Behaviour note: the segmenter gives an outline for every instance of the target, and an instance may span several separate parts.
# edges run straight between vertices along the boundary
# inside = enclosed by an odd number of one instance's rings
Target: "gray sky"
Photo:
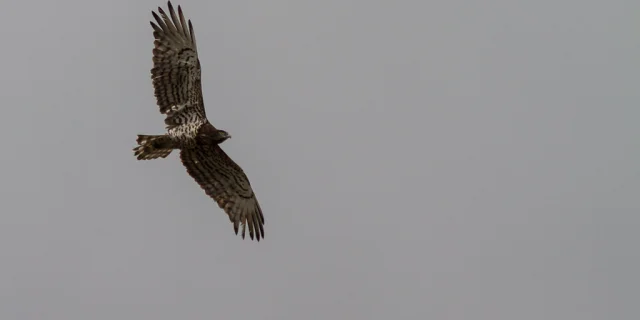
[[[131,153],[137,133],[162,134],[164,125],[155,103],[150,78],[152,40],[151,11],[165,0],[125,1],[4,1],[0,13],[0,30],[4,45],[0,79],[3,100],[3,151],[0,185],[3,208],[0,218],[0,319],[155,319],[533,319],[639,319],[639,290],[640,162],[638,119],[640,115],[639,1],[552,0],[532,1],[292,1],[179,1],[194,24],[202,64],[205,101],[210,121],[234,136],[222,147],[246,170],[266,215],[266,241],[253,242],[236,237],[227,217],[188,175],[175,154],[166,159],[139,163]]]

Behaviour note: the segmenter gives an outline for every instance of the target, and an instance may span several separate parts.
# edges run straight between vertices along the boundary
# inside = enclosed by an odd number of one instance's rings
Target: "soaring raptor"
[[[231,137],[226,131],[217,129],[209,122],[205,114],[201,85],[201,70],[193,27],[191,21],[186,22],[181,7],[178,6],[177,15],[170,1],[168,4],[169,16],[159,6],[158,13],[152,12],[155,22],[150,22],[154,32],[153,66],[151,76],[160,112],[166,116],[165,121],[167,133],[163,135],[138,135],[137,141],[138,145],[133,150],[138,160],[147,160],[166,157],[175,149],[180,149],[180,158],[188,173],[202,188],[228,215],[237,235],[242,223],[242,238],[245,238],[245,230],[248,224],[250,238],[258,241],[264,237],[264,216],[244,171],[218,146]]]

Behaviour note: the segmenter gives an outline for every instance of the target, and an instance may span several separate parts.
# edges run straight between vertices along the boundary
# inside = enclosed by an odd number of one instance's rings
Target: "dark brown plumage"
[[[155,96],[161,113],[165,115],[166,135],[139,135],[134,153],[138,160],[148,160],[167,157],[174,149],[180,149],[180,157],[189,174],[202,188],[228,215],[237,235],[241,224],[243,239],[248,224],[250,238],[259,240],[264,237],[264,218],[260,207],[248,179],[242,169],[218,146],[231,136],[225,131],[216,129],[206,117],[201,88],[201,71],[193,28],[190,20],[186,21],[179,5],[177,15],[170,1],[168,5],[169,15],[159,6],[158,13],[152,12],[155,22],[151,22],[154,38],[152,78]]]

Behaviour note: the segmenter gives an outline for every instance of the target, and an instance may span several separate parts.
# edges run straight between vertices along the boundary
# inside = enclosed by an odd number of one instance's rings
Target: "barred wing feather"
[[[193,28],[190,20],[186,23],[181,7],[179,5],[177,14],[169,1],[168,5],[169,15],[160,7],[158,9],[159,15],[152,11],[156,23],[150,22],[154,30],[153,68],[151,70],[153,84],[158,105],[161,113],[166,115],[165,122],[169,128],[184,124],[206,122],[206,116],[203,102],[201,84],[201,71]]]
[[[217,203],[228,215],[230,220],[234,225],[234,232],[238,234],[239,226],[242,223],[242,237],[245,238],[245,230],[248,224],[250,238],[254,240],[254,234],[258,241],[264,237],[264,217],[256,197],[244,172],[218,145],[210,147],[205,147],[181,150],[180,157],[189,174],[200,185],[207,195],[214,199]]]

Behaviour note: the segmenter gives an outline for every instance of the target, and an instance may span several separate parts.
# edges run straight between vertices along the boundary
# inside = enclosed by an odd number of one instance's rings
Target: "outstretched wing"
[[[204,190],[206,194],[213,198],[228,215],[234,226],[234,232],[238,234],[239,224],[242,224],[242,237],[245,238],[245,229],[248,224],[251,240],[255,236],[258,241],[264,237],[264,216],[244,171],[217,145],[209,147],[192,148],[181,150],[180,157],[188,172]]]
[[[153,67],[151,71],[155,95],[161,113],[166,115],[165,122],[169,128],[190,123],[201,123],[206,121],[206,115],[202,99],[201,82],[201,71],[193,28],[190,20],[186,23],[181,7],[179,5],[177,15],[170,1],[168,1],[169,17],[162,8],[158,7],[159,16],[155,12],[151,12],[157,23],[151,22],[154,32]]]

